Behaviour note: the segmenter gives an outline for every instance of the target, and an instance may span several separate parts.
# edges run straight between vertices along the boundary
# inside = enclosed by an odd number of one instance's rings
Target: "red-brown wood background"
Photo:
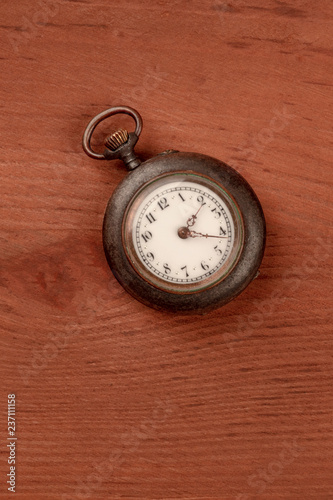
[[[130,1],[1,0],[1,213],[1,299],[0,498],[13,498],[6,485],[8,471],[7,394],[16,393],[16,499],[125,499],[250,500],[254,499],[325,500],[333,499],[332,296],[332,165],[332,3],[328,0],[196,0]],[[117,103],[132,106],[143,115],[144,127],[137,150],[144,159],[168,148],[207,153],[232,165],[246,177],[261,199],[267,220],[268,240],[260,275],[243,294],[227,306],[203,316],[185,316],[154,311],[135,301],[120,287],[109,270],[102,250],[101,227],[106,201],[126,173],[121,163],[94,162],[81,151],[81,136],[88,121],[97,113]],[[112,122],[132,127],[129,117]],[[96,135],[101,141],[110,121]]]

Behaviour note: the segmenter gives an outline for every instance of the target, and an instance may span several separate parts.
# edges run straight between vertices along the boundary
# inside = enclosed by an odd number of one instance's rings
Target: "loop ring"
[[[137,111],[132,108],[125,106],[119,106],[110,108],[102,112],[97,115],[90,121],[85,130],[82,141],[82,145],[85,152],[88,156],[97,159],[106,159],[104,154],[97,153],[92,150],[90,143],[93,132],[96,127],[100,122],[109,117],[116,114],[126,114],[130,116],[135,120],[136,124],[135,132],[134,132],[137,137],[140,135],[142,128],[142,119],[140,115]]]

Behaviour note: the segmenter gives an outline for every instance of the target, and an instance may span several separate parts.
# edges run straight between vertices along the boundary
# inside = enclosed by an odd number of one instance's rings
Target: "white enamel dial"
[[[124,224],[123,235],[126,252],[134,268],[147,280],[156,286],[175,292],[191,292],[211,286],[229,273],[236,263],[242,244],[242,231],[241,216],[233,200],[223,189],[212,180],[198,174],[182,173],[174,173],[162,176],[145,185],[134,198],[127,211]]]

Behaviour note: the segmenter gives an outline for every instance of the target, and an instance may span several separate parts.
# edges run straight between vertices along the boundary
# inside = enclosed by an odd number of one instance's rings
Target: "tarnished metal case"
[[[103,241],[106,257],[113,273],[122,286],[135,298],[150,307],[176,312],[191,313],[202,313],[224,305],[241,293],[257,275],[264,254],[265,242],[265,221],[263,211],[259,201],[252,188],[243,177],[232,168],[220,161],[211,157],[194,153],[171,152],[166,154],[162,154],[145,162],[130,172],[124,180],[118,185],[107,206],[103,226]],[[122,231],[124,214],[129,204],[137,192],[145,183],[162,174],[173,172],[187,172],[196,173],[209,177],[222,187],[236,202],[242,215],[244,231],[244,243],[238,260],[231,273],[215,285],[207,289],[190,293],[171,293],[154,286],[136,272],[127,256],[124,248]]]

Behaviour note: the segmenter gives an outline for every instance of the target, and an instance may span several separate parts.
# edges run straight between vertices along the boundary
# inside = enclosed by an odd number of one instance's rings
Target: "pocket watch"
[[[121,284],[134,298],[151,307],[174,312],[202,313],[224,305],[241,293],[257,275],[263,256],[265,244],[265,219],[259,200],[247,181],[231,167],[219,160],[203,154],[167,150],[144,162],[137,157],[134,150],[142,129],[142,118],[136,110],[126,106],[111,108],[95,116],[86,127],[83,137],[83,148],[87,155],[96,159],[110,160],[121,159],[130,172],[116,188],[107,205],[103,226],[103,243],[106,257],[113,274]],[[97,154],[91,147],[91,138],[96,126],[104,119],[119,113],[130,115],[135,121],[135,131],[117,130],[105,139],[105,151]]]

